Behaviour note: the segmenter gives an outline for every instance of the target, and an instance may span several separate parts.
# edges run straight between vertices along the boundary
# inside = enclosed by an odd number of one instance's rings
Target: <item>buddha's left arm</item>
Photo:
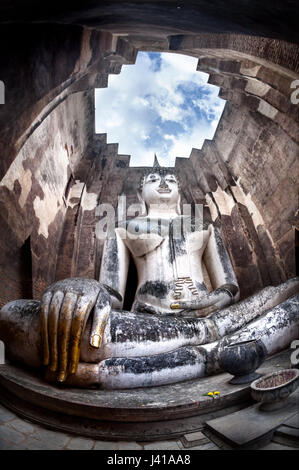
[[[239,296],[239,287],[229,255],[221,235],[220,230],[212,225],[210,225],[209,230],[210,234],[208,242],[204,252],[203,259],[207,269],[214,290],[224,289],[231,293],[232,302],[238,301]]]

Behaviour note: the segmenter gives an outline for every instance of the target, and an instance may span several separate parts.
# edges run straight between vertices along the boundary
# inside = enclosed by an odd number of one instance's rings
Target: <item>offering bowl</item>
[[[288,396],[295,391],[299,384],[299,369],[285,369],[267,375],[254,381],[251,385],[251,394],[254,400],[261,402],[260,408],[261,410],[270,411],[279,409],[286,405]]]

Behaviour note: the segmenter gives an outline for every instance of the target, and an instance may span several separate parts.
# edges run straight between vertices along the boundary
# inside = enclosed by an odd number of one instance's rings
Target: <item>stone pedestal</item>
[[[54,429],[90,437],[111,440],[132,440],[147,441],[178,437],[189,432],[195,432],[203,428],[205,422],[239,410],[251,403],[250,392],[250,384],[233,385],[229,383],[231,376],[225,373],[166,386],[113,391],[101,390],[81,390],[49,385],[31,371],[22,369],[14,364],[9,363],[0,366],[0,375],[1,403],[21,416]],[[289,366],[289,352],[286,351],[267,360],[258,371],[263,375]],[[208,392],[220,391],[220,395],[214,397],[206,396]]]

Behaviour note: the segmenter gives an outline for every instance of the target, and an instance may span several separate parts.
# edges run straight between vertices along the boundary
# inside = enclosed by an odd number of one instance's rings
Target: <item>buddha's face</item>
[[[170,207],[174,207],[177,205],[179,198],[179,193],[178,182],[175,175],[171,174],[161,175],[158,173],[151,173],[146,176],[143,186],[142,193],[142,197],[147,207],[148,207],[152,204],[161,204],[166,205]]]

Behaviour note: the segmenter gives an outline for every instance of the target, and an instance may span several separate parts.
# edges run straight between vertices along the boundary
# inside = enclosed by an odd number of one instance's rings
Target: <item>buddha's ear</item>
[[[141,212],[139,216],[142,216],[147,215],[147,208],[144,200],[142,196],[142,190],[138,189],[137,192],[137,194],[138,200],[141,206]]]

